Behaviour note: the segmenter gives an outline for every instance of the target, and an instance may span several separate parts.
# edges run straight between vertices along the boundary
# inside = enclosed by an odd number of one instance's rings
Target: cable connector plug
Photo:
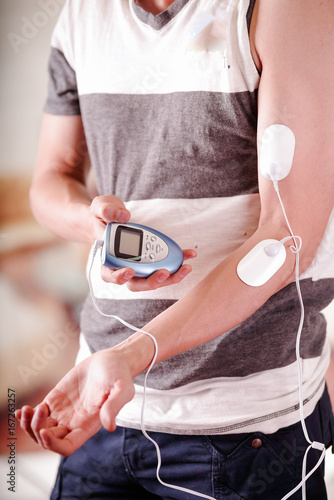
[[[98,240],[95,240],[92,250],[92,257],[94,258],[99,248],[103,246],[104,242],[102,240],[96,239]]]
[[[312,448],[316,449],[320,451],[323,451],[325,449],[325,445],[324,444],[319,442],[313,441],[312,444]]]

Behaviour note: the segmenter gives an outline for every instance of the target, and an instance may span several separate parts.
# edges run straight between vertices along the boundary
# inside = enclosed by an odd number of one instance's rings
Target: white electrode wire
[[[296,355],[298,371],[299,393],[299,409],[302,426],[305,438],[309,444],[313,444],[309,437],[304,418],[303,403],[303,392],[302,369],[302,365],[300,353],[300,343],[302,330],[304,322],[304,306],[300,287],[299,270],[299,254],[301,247],[301,238],[294,235],[285,210],[280,194],[277,182],[274,182],[274,186],[282,209],[285,220],[292,238],[294,242],[294,246],[290,247],[295,256],[295,276],[296,286],[300,307],[300,318],[296,341]],[[299,246],[297,243],[297,237],[299,240]]]
[[[312,442],[309,436],[304,418],[303,397],[302,363],[300,353],[300,347],[301,335],[304,322],[305,310],[300,286],[299,265],[299,253],[303,242],[299,236],[295,236],[290,225],[280,194],[277,181],[274,181],[273,184],[279,200],[283,213],[286,222],[291,236],[280,241],[283,243],[292,237],[295,245],[290,247],[291,251],[295,254],[295,276],[296,286],[300,307],[300,318],[296,341],[296,356],[298,372],[299,402],[299,406],[300,418],[304,436],[309,445],[304,455],[302,471],[302,480],[296,487],[280,500],[285,500],[289,498],[301,487],[302,489],[302,500],[306,500],[306,481],[321,464],[325,456],[325,445],[321,443]],[[308,452],[312,448],[313,448],[323,451],[315,467],[306,475],[306,464]],[[299,240],[299,244],[297,244],[297,239]]]
[[[181,491],[203,498],[210,500],[216,500],[215,498],[189,489],[164,482],[160,477],[161,459],[161,454],[159,446],[153,438],[147,434],[145,428],[144,417],[146,398],[147,379],[150,372],[155,363],[158,353],[158,345],[154,336],[144,330],[137,328],[116,315],[108,314],[104,313],[97,304],[93,291],[91,277],[91,273],[94,261],[98,248],[102,246],[104,242],[97,240],[94,244],[91,254],[91,261],[88,272],[88,280],[91,298],[94,306],[96,309],[102,316],[115,319],[130,329],[138,333],[142,333],[150,337],[154,344],[154,355],[145,375],[143,387],[143,397],[141,411],[141,430],[144,436],[154,444],[156,450],[158,462],[156,472],[157,479],[162,485],[175,490]]]
[[[308,473],[297,486],[286,495],[280,500],[286,500],[292,496],[295,493],[302,487],[304,486],[307,480],[315,471],[321,464],[325,457],[325,449],[323,449],[320,457],[318,461],[314,467]],[[305,454],[303,462],[303,469],[304,467],[304,460],[305,462],[305,471],[306,469],[306,461],[305,459],[309,450],[314,446],[310,445],[309,446],[306,451]]]

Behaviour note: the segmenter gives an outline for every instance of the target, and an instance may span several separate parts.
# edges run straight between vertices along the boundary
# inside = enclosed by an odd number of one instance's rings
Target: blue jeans
[[[213,497],[217,500],[235,500],[242,499],[253,500],[279,500],[300,482],[303,457],[307,446],[300,423],[282,429],[271,435],[256,432],[251,434],[209,435],[190,436],[186,435],[175,435],[153,432],[149,433],[158,443],[161,450],[162,464],[160,475],[163,481],[197,491]],[[112,433],[102,429],[71,456],[62,459],[51,500],[94,500],[101,499],[134,500],[141,498],[147,500],[162,499],[167,500],[177,499],[188,500],[199,498],[190,494],[170,489],[160,484],[156,477],[157,456],[153,444],[142,435],[141,431],[119,427]],[[334,440],[333,414],[327,388],[312,414],[305,421],[311,439],[325,443],[327,448],[332,445]],[[307,500],[327,500],[324,478],[324,462],[307,482]],[[318,460],[320,452],[313,449],[309,451],[307,466],[309,471]],[[301,499],[301,489],[291,499]]]

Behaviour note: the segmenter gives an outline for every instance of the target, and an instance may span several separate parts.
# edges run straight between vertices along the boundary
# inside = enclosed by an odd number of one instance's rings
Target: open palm
[[[111,432],[116,429],[115,418],[120,410],[134,395],[134,388],[129,366],[120,353],[108,349],[93,354],[69,371],[35,409],[25,406],[16,412],[22,428],[43,447],[66,456],[70,455],[81,446],[103,426]]]

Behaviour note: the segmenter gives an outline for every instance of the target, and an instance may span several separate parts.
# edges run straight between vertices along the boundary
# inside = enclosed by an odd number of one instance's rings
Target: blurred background
[[[0,96],[0,136],[1,144],[0,167],[0,300],[1,314],[0,367],[0,500],[47,500],[54,480],[59,459],[57,455],[43,451],[21,433],[17,425],[15,429],[16,476],[15,481],[15,493],[8,491],[9,456],[8,439],[8,388],[12,399],[15,390],[15,402],[17,409],[24,404],[36,405],[45,395],[73,365],[78,347],[78,322],[81,305],[88,291],[85,275],[85,267],[88,250],[87,246],[63,241],[38,225],[34,220],[29,207],[28,192],[37,150],[39,132],[47,87],[47,67],[51,34],[64,0],[0,0],[0,55],[1,73]],[[334,469],[333,458],[328,454],[327,478],[330,498],[334,499]],[[329,325],[328,334],[334,350],[334,303],[325,312]],[[332,400],[334,402],[334,360],[329,369],[327,378]]]
[[[47,88],[47,69],[51,34],[65,0],[0,0],[0,57],[1,71],[0,98],[0,138],[1,144],[0,167],[0,296],[1,318],[0,361],[0,499],[33,500],[47,500],[54,479],[59,458],[53,453],[41,452],[32,440],[25,438],[16,424],[15,432],[16,472],[16,493],[8,491],[9,456],[8,439],[8,389],[15,391],[16,408],[28,403],[33,406],[42,400],[45,395],[73,365],[78,347],[78,319],[82,302],[88,290],[85,275],[85,267],[88,248],[84,245],[65,242],[39,226],[32,216],[29,205],[28,192],[37,151],[39,132]],[[11,399],[14,393],[10,391]]]

